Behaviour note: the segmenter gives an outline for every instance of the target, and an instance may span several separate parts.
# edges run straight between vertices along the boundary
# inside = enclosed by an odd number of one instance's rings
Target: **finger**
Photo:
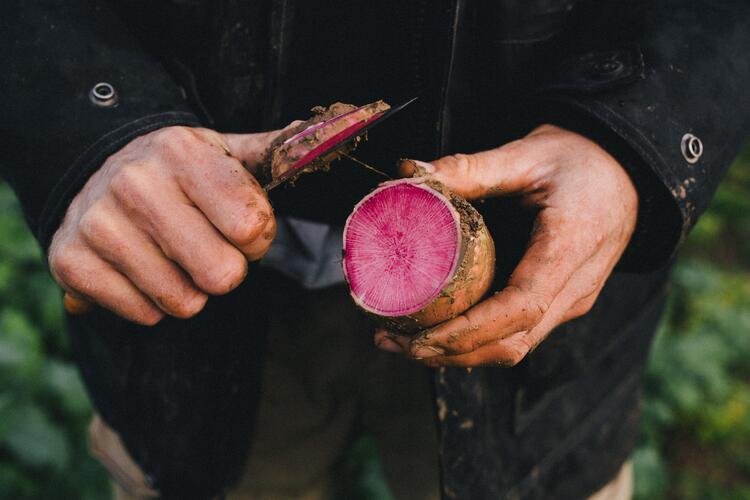
[[[240,250],[247,250],[249,257],[254,257],[258,252],[256,240],[260,239],[267,247],[273,238],[272,226],[273,212],[265,192],[257,181],[236,159],[219,154],[215,150],[203,148],[195,151],[191,159],[192,164],[177,171],[177,181],[186,195],[221,233]]]
[[[118,185],[114,192],[119,204],[119,208],[153,239],[167,257],[175,262],[188,273],[200,290],[210,294],[221,294],[229,292],[241,283],[247,273],[247,260],[243,254],[226,240],[198,208],[192,205],[182,192],[175,187],[155,184],[149,178],[131,174],[124,180],[117,180]]]
[[[223,134],[232,156],[242,161],[245,166],[251,174],[255,175],[259,166],[265,161],[268,149],[276,139],[298,127],[305,122],[298,120],[292,122],[284,128],[271,131],[248,134]]]
[[[245,255],[248,260],[253,261],[258,260],[264,256],[269,250],[272,243],[276,235],[276,231],[277,227],[275,218],[272,214],[265,224],[262,231],[258,237],[246,244],[238,246],[239,250]]]
[[[160,159],[174,168],[168,170],[188,199],[201,210],[212,224],[235,246],[240,249],[253,243],[262,236],[268,236],[267,226],[274,214],[264,191],[256,180],[231,153],[223,135],[208,129],[195,129],[184,127],[170,127],[152,139],[159,147]],[[147,194],[159,199],[162,190],[171,188],[167,183],[155,184],[152,165],[138,165],[130,165],[121,169],[113,180],[113,188],[125,196],[140,199]],[[257,249],[250,247],[249,252],[253,255],[257,253]]]
[[[544,340],[553,329],[563,322],[563,317],[568,308],[564,304],[564,299],[551,307],[550,311],[532,330],[517,332],[505,338],[490,342],[468,353],[451,356],[437,356],[422,359],[425,365],[434,367],[441,366],[468,367],[487,366],[499,365],[505,367],[512,367],[519,363]]]
[[[491,341],[467,353],[454,355],[439,355],[428,357],[414,357],[418,360],[431,367],[445,366],[460,367],[496,366],[511,367],[518,364],[546,338],[550,331],[563,322],[562,317],[568,309],[564,297],[560,293],[560,298],[551,306],[550,310],[536,326],[529,331],[519,331],[499,340]]]
[[[68,252],[63,256],[56,258],[54,264],[54,275],[60,286],[74,298],[96,303],[131,321],[146,325],[154,325],[164,316],[163,312],[141,292],[124,276],[90,250],[84,247]]]
[[[177,262],[191,277],[194,283],[202,290],[210,294],[217,295],[225,294],[237,287],[244,279],[247,273],[247,260],[241,252],[226,242],[214,227],[210,224],[199,210],[188,205],[183,205],[164,217],[157,219],[156,228],[151,235],[167,257]]]
[[[437,356],[426,358],[414,358],[429,367],[438,367],[442,366],[459,367],[498,366],[510,367],[518,364],[533,348],[532,339],[527,332],[518,332],[502,340],[485,345],[470,353],[451,356]]]
[[[570,296],[569,305],[563,313],[560,322],[566,322],[584,315],[592,309],[606,283],[606,279],[611,273],[619,259],[617,254],[608,256],[603,252],[599,252],[596,256],[591,258],[585,267],[578,271],[569,283],[566,295]]]
[[[117,210],[90,210],[82,219],[79,225],[81,235],[91,248],[102,258],[127,277],[142,292],[146,295],[161,309],[168,314],[181,318],[188,318],[198,313],[204,306],[207,300],[207,295],[196,288],[192,281],[173,261],[169,260],[149,236],[134,225]]]
[[[450,366],[467,367],[499,365],[509,367],[517,364],[532,351],[559,325],[571,319],[581,316],[590,310],[604,284],[599,278],[602,274],[601,267],[610,264],[609,259],[593,258],[594,263],[576,273],[575,278],[568,282],[564,290],[560,292],[541,321],[529,331],[517,332],[505,338],[487,343],[468,353],[455,355],[440,355],[418,359],[428,366]]]
[[[541,321],[558,295],[565,287],[572,276],[596,250],[595,246],[590,247],[569,236],[575,230],[549,212],[542,211],[530,245],[514,271],[507,285],[504,289],[455,318],[433,328],[414,338],[410,350],[413,356],[423,358],[432,357],[442,354],[453,355],[471,352],[489,342],[500,339],[520,331],[529,331]]]
[[[421,162],[414,165],[409,165],[410,160],[401,163],[400,172],[405,175],[420,174],[424,168],[424,173],[445,185],[454,192],[467,199],[480,199],[508,194],[525,192],[541,188],[540,183],[548,172],[552,171],[554,163],[553,158],[559,155],[551,141],[540,140],[535,137],[528,137],[523,140],[514,141],[497,148],[472,154],[462,154],[450,155],[430,162],[431,168]]]

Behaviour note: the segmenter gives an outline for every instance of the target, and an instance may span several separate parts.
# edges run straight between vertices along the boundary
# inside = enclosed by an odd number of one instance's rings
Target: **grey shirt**
[[[341,264],[342,256],[343,228],[291,217],[278,217],[276,238],[268,252],[259,263],[263,266],[273,268],[298,282],[302,286],[307,289],[318,289],[344,282],[344,278]]]

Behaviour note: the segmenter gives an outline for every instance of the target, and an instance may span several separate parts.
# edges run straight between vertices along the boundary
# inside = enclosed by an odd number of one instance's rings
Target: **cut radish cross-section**
[[[472,304],[486,291],[494,266],[494,248],[483,224],[462,224],[462,217],[473,217],[481,223],[481,217],[465,202],[461,205],[464,215],[457,208],[442,186],[430,185],[418,179],[405,179],[386,183],[365,197],[355,208],[347,220],[344,232],[344,272],[356,303],[368,313],[404,324],[404,329],[412,329],[445,320],[459,313],[471,304],[457,310],[470,295]],[[481,243],[480,256],[491,261],[481,267],[482,279],[478,280],[472,274],[466,286],[485,288],[468,293],[456,288],[457,282],[464,283],[464,278],[477,269],[474,261],[478,255],[476,243]]]
[[[372,193],[357,206],[347,222],[345,237],[345,270],[353,295],[363,308],[381,316],[403,316],[419,311],[438,295],[453,276],[459,257],[461,241],[459,214],[441,194],[426,186],[412,183],[401,183],[380,188]]]

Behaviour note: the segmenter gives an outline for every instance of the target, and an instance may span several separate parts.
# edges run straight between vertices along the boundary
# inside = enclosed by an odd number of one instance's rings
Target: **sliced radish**
[[[345,225],[343,269],[355,302],[368,313],[388,319],[388,323],[402,330],[413,330],[440,322],[455,316],[480,299],[491,283],[494,269],[494,246],[479,214],[466,202],[449,193],[444,187],[418,179],[404,179],[383,184],[356,205]]]

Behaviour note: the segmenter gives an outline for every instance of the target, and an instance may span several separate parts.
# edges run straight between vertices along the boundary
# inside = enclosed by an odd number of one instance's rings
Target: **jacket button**
[[[681,143],[681,151],[684,158],[688,163],[693,164],[697,162],[703,153],[703,145],[701,140],[696,136],[690,133],[686,133],[682,138]]]
[[[117,104],[118,98],[117,92],[113,86],[106,82],[101,82],[94,85],[89,94],[89,98],[93,104],[99,107],[111,107]]]

